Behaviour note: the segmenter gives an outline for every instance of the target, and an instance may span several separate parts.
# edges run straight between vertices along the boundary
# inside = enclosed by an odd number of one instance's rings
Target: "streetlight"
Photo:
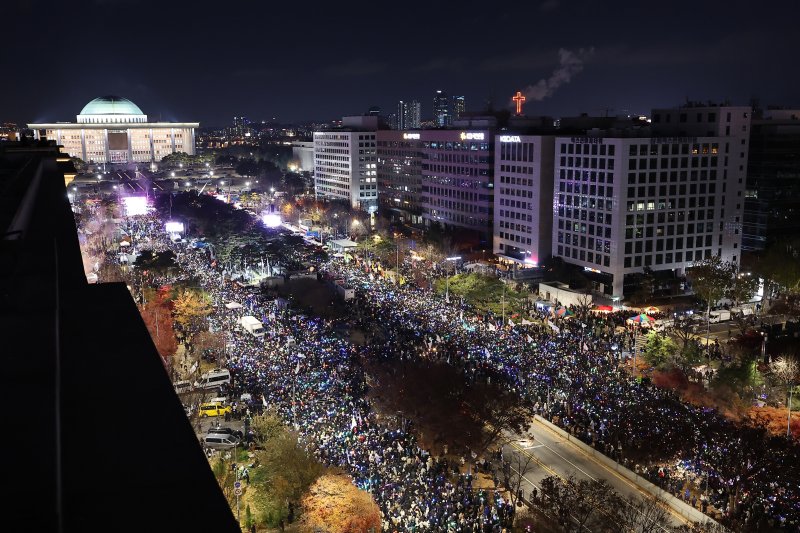
[[[171,173],[171,177],[175,178],[173,177],[175,177],[175,173],[173,170]]]

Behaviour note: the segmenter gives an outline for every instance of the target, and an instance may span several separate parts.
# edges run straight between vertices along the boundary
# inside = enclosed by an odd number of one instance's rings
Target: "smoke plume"
[[[528,101],[540,101],[553,95],[558,88],[571,81],[571,78],[583,70],[585,61],[594,53],[594,48],[579,49],[575,52],[561,48],[558,52],[559,58],[559,67],[546,79],[541,79],[535,85],[530,85],[522,91]]]

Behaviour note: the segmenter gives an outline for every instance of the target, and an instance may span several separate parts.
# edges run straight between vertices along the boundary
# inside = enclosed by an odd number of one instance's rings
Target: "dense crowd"
[[[360,357],[407,358],[430,354],[432,345],[437,358],[462,370],[466,379],[499,379],[546,418],[642,474],[682,498],[690,479],[704,509],[709,504],[722,512],[726,519],[756,530],[768,524],[797,531],[800,517],[798,449],[783,439],[770,439],[759,429],[736,426],[714,411],[681,402],[674,394],[630,378],[620,361],[632,338],[623,328],[627,313],[559,319],[544,310],[533,311],[530,325],[510,327],[478,314],[462,303],[453,303],[411,284],[399,285],[380,278],[376,264],[335,259],[320,266],[331,279],[343,279],[356,288],[357,325],[371,335],[367,347],[359,348],[342,338],[336,322],[287,312],[259,291],[225,280],[207,252],[174,243],[161,236],[154,245],[175,250],[179,265],[212,295],[215,311],[211,318],[216,328],[233,332],[226,359],[234,379],[233,394],[249,393],[271,407],[295,427],[319,460],[348,470],[357,484],[372,493],[382,510],[385,530],[500,531],[512,521],[515,508],[497,492],[473,488],[473,477],[444,457],[434,456],[419,446],[409,426],[397,427],[382,423],[366,399],[367,386]],[[226,309],[224,303],[240,302],[248,313],[263,319],[266,335],[262,340],[236,330],[235,323],[243,311]]]
[[[237,397],[246,392],[258,397],[297,429],[302,438],[321,462],[348,470],[358,486],[371,492],[381,508],[385,531],[501,531],[511,525],[516,508],[500,492],[473,487],[473,476],[445,457],[434,457],[419,446],[409,426],[381,423],[366,398],[367,385],[356,347],[341,337],[332,321],[287,312],[256,291],[222,279],[205,252],[174,245],[178,261],[212,296],[215,312],[212,318],[216,325],[233,331],[236,319],[243,311],[228,309],[223,304],[233,302],[242,304],[246,311],[264,320],[266,334],[262,340],[243,332],[235,332],[228,347],[227,362],[234,378],[230,393]]]
[[[397,285],[380,280],[376,266],[358,262],[355,268],[339,263],[330,267],[335,278],[344,278],[358,288],[358,307],[365,310],[364,325],[380,324],[389,341],[387,346],[407,347],[436,341],[439,356],[463,368],[468,377],[499,375],[527,401],[533,402],[538,412],[601,451],[632,467],[641,463],[640,470],[652,480],[683,498],[689,481],[693,481],[701,505],[707,499],[726,519],[756,530],[768,525],[794,530],[800,526],[800,465],[797,445],[767,434],[764,429],[735,425],[714,410],[682,402],[674,393],[631,378],[621,363],[623,347],[630,345],[631,333],[623,327],[630,312],[559,319],[542,310],[532,325],[507,327],[482,319],[462,304],[447,303],[442,298],[408,285]]]

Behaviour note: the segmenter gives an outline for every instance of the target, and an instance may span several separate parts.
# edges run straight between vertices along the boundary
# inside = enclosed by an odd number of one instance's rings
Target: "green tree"
[[[647,336],[643,352],[644,357],[648,364],[656,368],[663,368],[669,363],[674,361],[678,351],[678,347],[671,338],[662,335],[652,330]]]

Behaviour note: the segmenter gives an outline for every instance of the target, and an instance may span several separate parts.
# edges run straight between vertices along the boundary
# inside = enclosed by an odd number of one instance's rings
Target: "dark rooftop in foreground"
[[[84,275],[76,229],[65,188],[64,173],[72,172],[68,161],[53,145],[8,143],[0,147],[0,223],[5,231],[0,246],[0,320],[3,336],[3,362],[11,408],[6,410],[6,424],[14,429],[14,441],[7,444],[9,471],[4,472],[5,493],[12,495],[3,506],[13,512],[5,518],[5,530],[46,532],[143,531],[200,531],[231,532],[240,530],[222,494],[125,284],[88,285]]]

